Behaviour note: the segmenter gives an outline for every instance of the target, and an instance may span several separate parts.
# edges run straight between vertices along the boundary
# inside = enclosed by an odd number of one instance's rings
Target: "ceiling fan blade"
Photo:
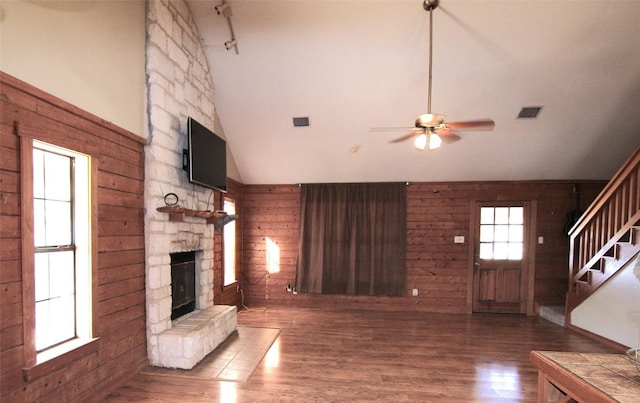
[[[461,139],[461,137],[456,134],[451,130],[447,128],[443,128],[445,129],[439,129],[435,130],[435,132],[441,139],[444,143],[452,143],[457,141]]]
[[[369,131],[372,132],[381,132],[398,131],[402,131],[415,129],[415,127],[408,127],[404,126],[406,127],[378,127],[370,128]]]
[[[468,121],[454,122],[449,122],[445,124],[446,128],[454,130],[467,131],[472,130],[487,131],[492,130],[495,126],[495,122],[490,119],[485,120]]]
[[[396,138],[389,141],[389,143],[397,143],[410,139],[419,135],[423,133],[423,131],[413,131],[407,134]]]

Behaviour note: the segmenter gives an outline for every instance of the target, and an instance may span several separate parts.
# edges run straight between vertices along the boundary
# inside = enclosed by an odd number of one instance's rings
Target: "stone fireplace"
[[[177,206],[195,211],[222,208],[211,203],[213,199],[211,190],[189,183],[182,162],[182,152],[186,147],[186,119],[189,115],[209,127],[213,127],[215,112],[213,100],[213,86],[196,28],[186,3],[182,1],[149,1],[148,5],[147,26],[147,75],[149,136],[145,151],[145,227],[147,342],[150,365],[179,368],[191,368],[236,329],[236,306],[213,305],[213,275],[214,237],[221,235],[214,230],[214,224],[201,217],[186,215],[177,218],[174,214],[158,211],[159,207],[166,207],[165,195],[171,193],[178,196]],[[185,252],[193,255],[193,311],[172,320],[172,289],[171,254],[181,254]]]
[[[166,367],[190,369],[237,329],[236,306],[213,305],[213,247],[214,227],[203,219],[196,217],[187,217],[181,222],[170,221],[168,214],[156,211],[147,216],[149,227],[147,234],[147,325],[149,356],[151,365]],[[184,273],[182,273],[183,282],[179,283],[174,282],[176,276],[172,275],[172,255],[181,267],[192,267],[193,278],[187,281]],[[179,308],[193,304],[194,310],[174,319],[176,304]],[[191,280],[193,293],[189,298],[186,288]],[[176,295],[178,303],[174,303],[174,293],[173,288],[177,285]],[[185,290],[181,290],[181,286],[185,286]]]

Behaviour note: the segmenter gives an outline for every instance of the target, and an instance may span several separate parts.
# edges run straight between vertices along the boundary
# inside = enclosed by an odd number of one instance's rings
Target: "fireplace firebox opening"
[[[171,320],[173,320],[195,310],[195,302],[196,298],[195,291],[195,252],[180,252],[171,254],[171,277],[172,305]]]

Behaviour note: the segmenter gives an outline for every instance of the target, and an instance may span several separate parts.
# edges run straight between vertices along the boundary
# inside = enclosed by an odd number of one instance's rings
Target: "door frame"
[[[467,285],[467,313],[473,313],[474,284],[475,254],[475,247],[477,239],[476,230],[475,226],[478,220],[477,212],[479,203],[514,203],[514,205],[520,203],[529,203],[530,212],[529,228],[525,248],[526,264],[523,265],[523,276],[525,283],[525,306],[526,314],[530,316],[535,315],[534,304],[535,280],[535,263],[537,240],[537,200],[525,200],[521,199],[517,200],[507,199],[494,200],[480,199],[470,199],[468,256],[467,259],[468,264]]]

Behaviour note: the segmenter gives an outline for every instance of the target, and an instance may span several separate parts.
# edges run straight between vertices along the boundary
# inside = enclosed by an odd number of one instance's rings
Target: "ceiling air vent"
[[[536,106],[534,107],[523,107],[519,113],[518,118],[528,119],[532,119],[537,117],[542,108],[541,106]]]
[[[294,127],[304,127],[309,126],[309,118],[307,117],[294,117],[293,119],[293,123]]]

